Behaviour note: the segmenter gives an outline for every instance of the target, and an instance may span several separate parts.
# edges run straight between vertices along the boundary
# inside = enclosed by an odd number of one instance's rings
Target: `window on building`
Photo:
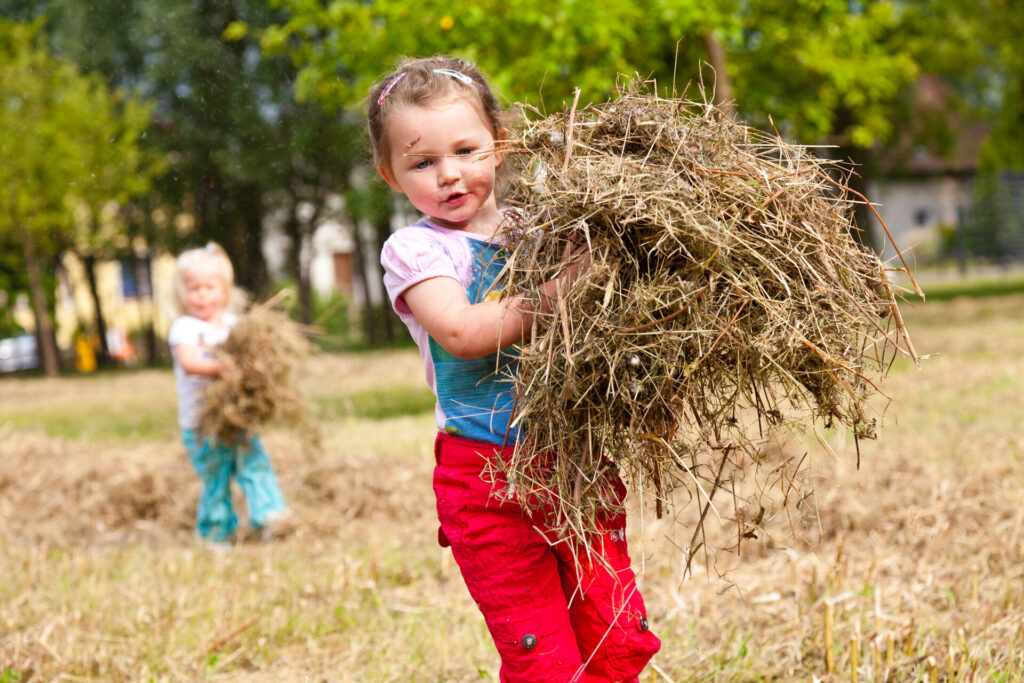
[[[146,259],[122,259],[120,262],[121,270],[122,292],[125,299],[150,298],[152,293],[150,260]]]
[[[353,291],[352,255],[349,253],[336,252],[333,254],[334,276],[334,283],[336,290],[342,292],[351,299]]]

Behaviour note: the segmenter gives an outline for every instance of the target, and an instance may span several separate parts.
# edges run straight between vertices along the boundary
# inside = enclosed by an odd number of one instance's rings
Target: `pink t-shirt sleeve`
[[[410,311],[402,298],[402,294],[415,284],[434,277],[448,277],[459,280],[455,265],[442,238],[428,228],[420,226],[410,226],[399,230],[386,240],[381,252],[381,262],[384,272],[383,281],[390,300],[397,313],[408,315]]]

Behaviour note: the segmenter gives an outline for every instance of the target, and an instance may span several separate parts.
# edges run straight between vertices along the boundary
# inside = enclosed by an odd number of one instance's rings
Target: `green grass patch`
[[[140,410],[79,412],[64,407],[60,409],[8,414],[2,421],[16,427],[43,431],[49,436],[58,438],[75,439],[81,438],[121,440],[156,438],[161,439],[174,439],[178,431],[176,413],[172,412],[153,412]]]
[[[39,430],[52,437],[70,439],[107,439],[119,441],[135,439],[151,439],[174,440],[178,433],[176,414],[172,405],[165,410],[153,410],[151,406],[114,408],[110,406],[65,404],[58,407],[9,412],[0,420],[0,424],[7,423],[17,429]],[[432,410],[436,400],[427,386],[412,386],[396,385],[318,398],[315,404],[324,418],[349,418],[379,421],[399,417],[421,415]]]
[[[400,385],[384,388],[366,390],[342,396],[335,396],[318,399],[317,403],[325,417],[350,417],[359,419],[382,420],[411,415],[420,415],[433,409],[435,402],[434,394],[427,387],[421,386],[413,387]]]
[[[1024,293],[1024,274],[1016,273],[1002,277],[994,277],[958,280],[945,282],[935,282],[922,285],[926,302],[946,301],[962,297],[973,298],[982,298],[1003,296]],[[906,295],[907,301],[921,301],[921,297],[911,292]]]

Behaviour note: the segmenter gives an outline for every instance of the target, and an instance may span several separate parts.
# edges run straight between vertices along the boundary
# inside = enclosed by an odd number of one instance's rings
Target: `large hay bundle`
[[[311,352],[305,329],[275,307],[282,301],[280,296],[263,304],[252,305],[231,330],[226,342],[218,348],[218,353],[230,363],[230,369],[208,383],[200,419],[202,431],[227,444],[233,444],[263,425],[273,420],[285,421],[298,430],[304,446],[308,449],[318,444],[318,431],[310,419],[306,403],[296,384],[296,372],[299,365]]]
[[[509,155],[513,169],[506,200],[521,209],[523,222],[509,228],[508,293],[535,298],[539,285],[557,276],[573,258],[588,257],[591,265],[536,326],[531,343],[524,345],[515,382],[521,438],[516,460],[501,465],[522,499],[556,506],[560,532],[586,536],[598,514],[617,505],[602,476],[616,466],[655,498],[660,512],[673,488],[683,485],[705,506],[730,475],[757,462],[763,438],[773,427],[818,421],[850,427],[857,438],[874,437],[877,423],[865,406],[897,349],[914,356],[882,263],[852,237],[851,205],[823,162],[805,150],[730,119],[714,106],[646,95],[634,84],[606,104],[526,122],[520,148]],[[544,467],[538,455],[557,452],[556,467]]]

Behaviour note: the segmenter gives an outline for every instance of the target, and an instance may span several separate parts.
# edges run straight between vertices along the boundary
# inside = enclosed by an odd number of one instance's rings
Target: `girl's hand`
[[[543,284],[539,289],[541,305],[539,313],[552,313],[557,305],[557,299],[566,296],[576,281],[590,266],[592,262],[591,253],[586,242],[582,240],[577,240],[570,237],[566,244],[563,255],[563,263],[567,264],[556,277]]]
[[[216,375],[223,376],[235,372],[239,370],[234,358],[224,353],[220,353],[216,359],[220,364],[220,368]]]

